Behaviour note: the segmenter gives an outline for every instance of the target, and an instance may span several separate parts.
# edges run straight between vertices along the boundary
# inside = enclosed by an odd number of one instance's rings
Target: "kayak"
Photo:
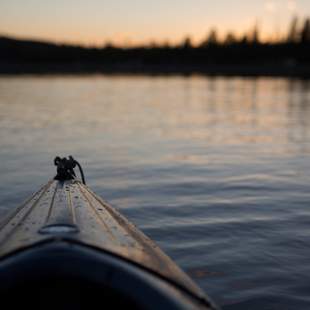
[[[80,164],[70,156],[69,159],[57,157],[54,162],[57,167],[57,175],[1,222],[0,231],[0,292],[3,305],[8,303],[12,309],[22,306],[34,309],[90,309],[99,305],[108,309],[217,309],[213,303],[195,283],[153,242],[117,211],[94,193],[86,186],[84,174]],[[81,171],[82,180],[77,179],[75,171],[76,166]]]

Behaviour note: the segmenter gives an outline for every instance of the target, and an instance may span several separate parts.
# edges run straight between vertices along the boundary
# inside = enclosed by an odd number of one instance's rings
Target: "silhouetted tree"
[[[243,45],[247,45],[249,43],[248,36],[247,35],[243,35],[239,42],[239,43]]]
[[[228,32],[224,41],[224,44],[227,45],[231,45],[237,43],[237,40],[234,34],[235,33],[229,32],[229,34]]]
[[[304,25],[301,32],[301,43],[310,43],[310,19],[308,18],[307,18],[304,23]]]
[[[188,49],[192,48],[193,47],[191,38],[188,36],[187,36],[181,44],[181,48]]]
[[[206,39],[201,42],[200,47],[206,47],[212,45],[217,45],[218,43],[218,39],[217,30],[214,28],[212,28],[206,38]]]
[[[163,43],[162,47],[166,49],[170,49],[172,46],[169,40],[165,40]]]
[[[258,44],[260,40],[260,33],[259,28],[257,23],[256,23],[253,28],[249,35],[249,41],[253,44]]]
[[[296,43],[298,42],[300,38],[300,34],[298,28],[298,18],[296,15],[292,20],[290,26],[288,35],[287,40],[287,42],[292,43]]]
[[[208,39],[208,44],[211,45],[209,44],[213,45],[217,45],[218,43],[218,37],[216,29],[212,29],[210,32]]]
[[[151,49],[155,49],[159,47],[158,43],[154,40],[151,40],[147,46],[147,48]]]
[[[105,42],[105,43],[103,47],[105,49],[114,49],[115,48],[114,44],[110,41],[109,41]]]

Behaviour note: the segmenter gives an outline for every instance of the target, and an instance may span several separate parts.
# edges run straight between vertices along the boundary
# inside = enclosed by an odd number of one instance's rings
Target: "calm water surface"
[[[25,76],[21,77],[0,77],[0,216],[3,216],[54,175],[53,159],[55,155],[74,155],[83,163],[89,186],[111,203],[155,241],[224,309],[310,309],[310,82],[300,80],[186,77],[74,76],[48,76],[42,77]]]

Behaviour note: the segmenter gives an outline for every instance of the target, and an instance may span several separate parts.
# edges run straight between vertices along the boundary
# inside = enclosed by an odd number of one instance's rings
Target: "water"
[[[89,186],[111,203],[155,241],[224,309],[310,309],[310,303],[310,113],[310,81],[258,78],[215,78],[199,77],[94,76],[41,76],[0,77],[0,161],[1,173],[0,194],[0,216],[4,215],[48,180],[54,173],[52,162],[55,155],[74,155],[83,164]]]

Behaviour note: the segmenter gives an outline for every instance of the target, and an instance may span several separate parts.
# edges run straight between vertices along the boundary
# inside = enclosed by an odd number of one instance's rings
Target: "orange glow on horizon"
[[[255,26],[255,20],[253,24],[247,28],[236,30],[226,30],[226,31],[213,27],[206,31],[202,34],[198,32],[181,34],[177,34],[169,37],[164,35],[152,38],[143,38],[139,39],[139,36],[134,33],[116,33],[115,35],[104,38],[96,33],[92,33],[91,35],[83,36],[79,33],[71,33],[70,36],[59,36],[55,33],[51,33],[32,35],[26,35],[10,33],[0,33],[0,35],[22,39],[52,42],[58,44],[67,44],[87,46],[101,47],[107,44],[111,44],[115,46],[124,47],[129,47],[151,45],[168,45],[173,46],[181,44],[186,37],[190,38],[194,46],[198,46],[208,35],[211,29],[217,29],[218,39],[221,43],[224,41],[228,33],[232,33],[238,40],[250,34],[253,30]],[[261,43],[274,42],[278,42],[285,38],[287,31],[277,32],[278,33],[259,28],[259,38]]]
[[[23,38],[90,46],[102,46],[108,42],[120,46],[150,45],[151,43],[176,45],[183,41],[185,37],[190,37],[195,46],[205,39],[211,28],[217,28],[219,40],[224,40],[227,34],[232,32],[238,39],[249,33],[257,23],[260,33],[260,38],[262,42],[279,40],[288,32],[289,24],[293,16],[297,15],[304,18],[303,12],[310,12],[310,2],[306,0],[280,0],[248,1],[234,0],[232,4],[226,0],[219,0],[215,3],[208,3],[203,0],[189,0],[181,3],[175,0],[166,1],[160,0],[150,4],[142,0],[134,0],[131,4],[105,0],[90,0],[87,5],[83,1],[64,0],[56,0],[52,2],[32,0],[29,6],[23,5],[17,0],[0,0],[0,34]]]

